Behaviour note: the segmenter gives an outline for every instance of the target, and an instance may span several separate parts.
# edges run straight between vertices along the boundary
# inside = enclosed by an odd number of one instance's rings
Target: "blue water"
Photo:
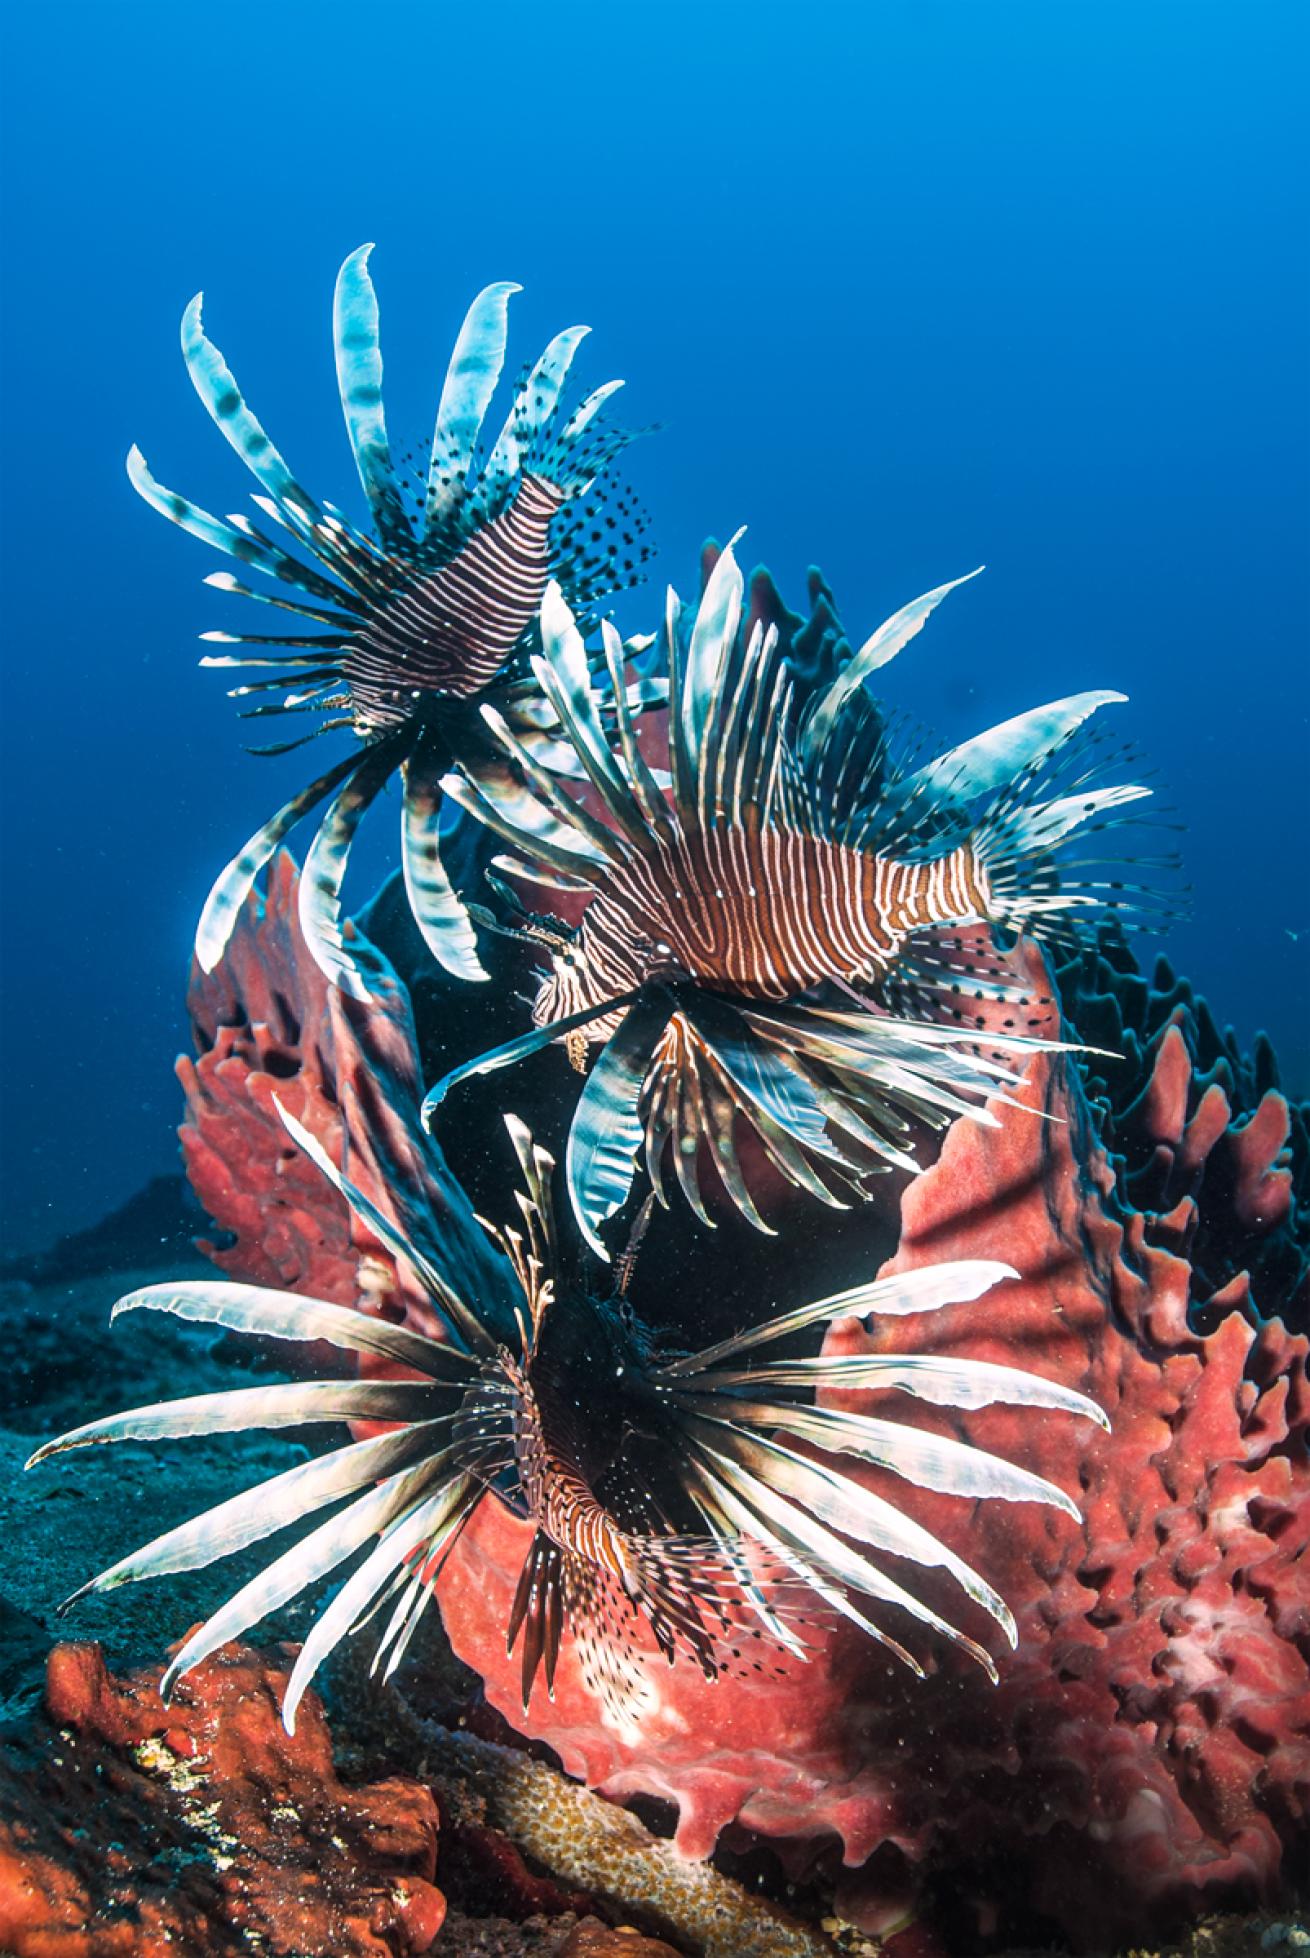
[[[332,279],[347,251],[375,238],[393,434],[426,437],[446,354],[466,301],[491,278],[516,278],[514,364],[575,318],[592,323],[588,375],[629,377],[632,416],[665,424],[630,460],[662,548],[656,576],[691,589],[701,537],[749,523],[747,546],[798,597],[809,561],[824,566],[854,636],[915,594],[986,561],[987,575],[952,598],[894,672],[890,693],[953,737],[1041,700],[1095,684],[1131,694],[1120,716],[1157,762],[1182,813],[1196,908],[1168,950],[1244,1037],[1268,1027],[1292,1084],[1310,1090],[1304,801],[1310,746],[1306,46],[1303,5],[993,4],[660,6],[236,5],[202,11],[133,0],[129,6],[4,9],[4,897],[4,1222],[11,1247],[87,1222],[174,1161],[185,968],[197,910],[216,868],[306,773],[305,758],[250,760],[219,676],[197,670],[195,635],[240,609],[198,582],[219,562],[140,504],[121,467],[134,439],[163,479],[219,511],[243,507],[248,481],[194,398],[176,347],[181,307],[203,285],[207,324],[278,443],[316,494],[351,503],[353,474],[336,404],[329,326]],[[626,625],[648,618],[659,587],[624,602]]]

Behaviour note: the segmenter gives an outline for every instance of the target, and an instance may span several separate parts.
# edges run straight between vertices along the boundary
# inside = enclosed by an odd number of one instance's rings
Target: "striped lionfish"
[[[384,416],[377,304],[364,245],[346,260],[337,279],[334,314],[336,364],[346,425],[376,534],[371,537],[304,490],[248,406],[222,356],[204,332],[199,294],[182,317],[182,352],[200,399],[261,486],[254,504],[300,548],[290,551],[240,514],[221,521],[155,481],[137,447],[128,455],[129,478],[146,501],[185,530],[275,581],[280,591],[252,591],[229,573],[213,573],[205,582],[291,613],[321,629],[306,635],[206,632],[205,639],[250,647],[249,654],[209,656],[203,665],[288,669],[234,689],[235,697],[292,689],[279,700],[247,710],[250,716],[324,715],[313,734],[256,752],[281,753],[334,728],[350,727],[363,745],[278,809],[221,873],[204,907],[195,945],[200,965],[212,971],[229,935],[237,909],[276,848],[303,816],[329,803],[308,853],[301,889],[302,924],[314,955],[329,977],[360,998],[368,995],[339,929],[340,891],[351,842],[362,815],[397,768],[404,774],[403,864],[413,914],[435,958],[459,978],[485,980],[469,918],[442,865],[438,842],[441,779],[460,731],[481,733],[473,703],[490,696],[522,742],[545,763],[568,752],[552,744],[551,717],[521,665],[547,581],[554,575],[584,609],[606,591],[635,580],[649,550],[638,540],[645,523],[623,497],[609,510],[596,502],[596,481],[633,437],[605,421],[600,411],[622,382],[605,382],[567,413],[562,396],[585,327],[559,332],[521,381],[489,453],[483,438],[505,355],[508,300],[520,287],[502,282],[485,288],[468,311],[442,388],[429,464],[413,495],[393,460]]]
[[[447,792],[512,846],[498,866],[589,899],[576,931],[559,930],[533,1005],[535,1030],[449,1073],[428,1096],[426,1119],[453,1083],[563,1039],[582,1068],[588,1043],[604,1043],[579,1098],[567,1145],[567,1177],[579,1223],[596,1253],[607,1256],[596,1229],[626,1202],[643,1142],[650,1179],[661,1196],[666,1153],[689,1202],[707,1222],[696,1159],[703,1141],[738,1210],[765,1231],[737,1145],[743,1127],[786,1180],[833,1204],[881,1164],[918,1169],[907,1146],[911,1116],[938,1128],[960,1113],[994,1124],[987,1098],[1007,1099],[1017,1061],[1048,1043],[1004,1028],[978,1047],[983,1018],[964,1013],[961,996],[1020,1004],[1024,997],[1001,967],[967,970],[947,929],[975,923],[1061,941],[1076,918],[1151,900],[1126,882],[1067,884],[1065,844],[1118,822],[1122,808],[1151,792],[1140,785],[1096,785],[1107,766],[1093,733],[1073,739],[1096,710],[1124,695],[1089,691],[1029,711],[920,766],[898,754],[863,682],[917,633],[951,584],[906,605],[830,677],[803,687],[772,627],[741,631],[743,582],[730,546],[718,558],[693,616],[670,594],[662,647],[669,682],[668,795],[647,764],[631,716],[620,710],[613,740],[602,725],[581,632],[558,586],[543,603],[543,655],[533,662],[601,809],[600,817],[546,774],[502,714],[489,703],[482,714],[517,772],[509,794],[493,773],[447,781]],[[610,685],[622,681],[623,649],[613,627],[601,625]]]
[[[1078,1516],[1070,1497],[1032,1473],[972,1446],[895,1421],[816,1405],[818,1389],[897,1391],[940,1406],[975,1408],[997,1401],[1105,1419],[1093,1401],[1031,1373],[988,1363],[909,1355],[759,1359],[760,1347],[846,1314],[922,1312],[977,1298],[1014,1272],[1002,1263],[964,1260],[882,1280],[792,1310],[693,1353],[669,1351],[632,1311],[623,1279],[609,1297],[596,1296],[562,1254],[550,1193],[551,1159],[512,1115],[506,1119],[527,1187],[518,1199],[523,1227],[492,1231],[522,1287],[514,1343],[448,1280],[437,1223],[402,1199],[403,1232],[343,1175],[285,1111],[283,1122],[374,1234],[418,1277],[438,1318],[440,1339],[327,1302],[220,1280],[151,1285],[120,1300],[114,1314],[142,1308],[282,1340],[321,1341],[406,1369],[407,1378],[270,1385],[167,1402],[93,1422],[43,1446],[31,1461],[90,1444],[344,1421],[389,1422],[388,1430],[290,1468],[120,1559],[74,1596],[208,1564],[347,1499],[191,1633],[171,1661],[161,1687],[166,1696],[182,1673],[369,1547],[309,1632],[289,1681],[283,1711],[288,1728],[314,1672],[339,1642],[390,1603],[373,1664],[390,1672],[399,1664],[460,1533],[483,1501],[500,1501],[534,1525],[506,1628],[508,1653],[520,1642],[524,1710],[540,1672],[552,1697],[564,1632],[576,1641],[583,1680],[613,1720],[627,1724],[655,1702],[640,1645],[695,1663],[708,1679],[808,1653],[795,1599],[846,1619],[918,1674],[921,1662],[867,1610],[889,1607],[960,1648],[996,1680],[991,1654],[882,1569],[877,1554],[947,1572],[1015,1645],[1015,1622],[1003,1599],[964,1560],[850,1472],[850,1461],[879,1464],[912,1485],[974,1498],[1043,1502]]]

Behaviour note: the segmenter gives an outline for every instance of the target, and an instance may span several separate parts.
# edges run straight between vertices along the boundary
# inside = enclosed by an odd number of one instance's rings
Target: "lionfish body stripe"
[[[365,619],[341,660],[342,673],[350,687],[357,728],[365,733],[409,717],[416,691],[461,699],[483,692],[506,666],[536,617],[553,566],[549,527],[566,500],[562,488],[527,476],[507,507],[476,533],[450,563],[434,573],[397,586],[384,609]]]
[[[505,1344],[506,1311],[462,1294],[453,1273],[478,1267],[461,1234],[479,1229],[463,1201],[430,1215],[419,1131],[389,1198],[419,1236],[408,1252],[393,1225],[386,1240],[423,1277],[440,1340],[333,1305],[218,1279],[158,1285],[128,1296],[116,1310],[147,1308],[279,1339],[330,1340],[396,1358],[412,1377],[247,1388],[147,1407],[88,1423],[38,1449],[30,1466],[58,1452],[105,1443],[363,1419],[390,1424],[383,1435],[330,1450],[167,1532],[88,1583],[75,1596],[214,1562],[305,1516],[314,1525],[206,1620],[177,1653],[164,1685],[362,1551],[364,1555],[309,1632],[289,1681],[283,1711],[289,1728],[314,1673],[336,1644],[390,1604],[373,1663],[390,1671],[400,1662],[466,1523],[486,1501],[526,1517],[532,1532],[506,1622],[506,1648],[519,1651],[525,1710],[539,1674],[553,1693],[563,1640],[573,1638],[583,1682],[611,1720],[630,1727],[655,1700],[647,1669],[651,1646],[670,1664],[693,1663],[708,1679],[805,1662],[810,1622],[840,1612],[917,1672],[920,1662],[878,1620],[889,1612],[997,1674],[989,1651],[880,1566],[879,1557],[948,1571],[976,1612],[1013,1642],[1011,1614],[981,1574],[846,1468],[851,1459],[877,1460],[904,1484],[977,1500],[1037,1501],[1076,1515],[1068,1493],[1003,1459],[886,1419],[871,1422],[817,1404],[820,1391],[851,1388],[842,1359],[772,1362],[756,1349],[851,1311],[906,1313],[965,1306],[1014,1274],[1008,1265],[973,1260],[925,1268],[810,1304],[691,1352],[666,1351],[623,1294],[596,1295],[552,1214],[549,1156],[513,1116],[506,1119],[526,1183],[516,1229],[488,1229],[522,1290],[517,1347]],[[936,1361],[925,1388],[906,1361],[867,1361],[870,1381],[956,1407],[1005,1403],[1105,1420],[1099,1408],[1070,1389],[1008,1366]],[[372,1231],[381,1215],[283,1110],[284,1125]],[[790,1428],[815,1452],[804,1457],[775,1438]]]
[[[504,428],[493,445],[483,435],[505,356],[509,283],[488,287],[470,306],[443,386],[430,469],[417,480],[393,459],[383,408],[378,312],[365,246],[345,260],[337,281],[333,329],[343,414],[374,527],[372,535],[305,491],[252,412],[226,362],[205,333],[198,298],[183,316],[183,353],[200,400],[259,484],[255,505],[284,534],[288,547],[241,515],[221,520],[156,481],[135,447],[128,458],[129,478],[146,501],[181,528],[273,581],[274,591],[251,590],[224,573],[207,582],[328,628],[313,635],[214,632],[205,637],[250,651],[207,664],[265,666],[272,676],[234,690],[271,696],[246,713],[263,717],[318,715],[318,726],[264,752],[279,752],[336,729],[349,729],[363,746],[355,766],[367,773],[385,742],[385,777],[399,769],[405,778],[405,878],[418,926],[437,961],[459,978],[485,980],[468,911],[442,870],[438,841],[441,778],[463,741],[483,738],[468,704],[492,698],[522,741],[551,765],[573,765],[527,668],[544,593],[555,578],[587,614],[606,593],[638,581],[649,550],[640,540],[646,521],[622,493],[605,519],[598,515],[601,480],[632,437],[598,412],[618,383],[595,390],[571,413],[563,393],[582,327],[560,333],[515,388]],[[287,832],[327,798],[322,778],[263,825],[222,871],[206,904],[195,944],[201,966],[213,970],[243,898]],[[309,947],[328,977],[361,999],[369,990],[334,925],[352,837],[346,834],[317,858],[326,883],[322,904],[304,910]]]
[[[571,1436],[549,1421],[542,1408],[542,1393],[534,1387],[530,1370],[506,1355],[501,1362],[516,1395],[512,1429],[517,1469],[529,1515],[537,1519],[542,1532],[560,1549],[615,1577],[630,1591],[634,1584],[632,1547],[578,1466]]]
[[[746,825],[685,834],[615,866],[584,914],[569,967],[539,992],[533,1014],[539,1025],[654,979],[686,976],[743,998],[782,1001],[835,977],[870,981],[894,962],[908,934],[933,925],[986,918],[990,901],[985,872],[967,843],[934,864],[901,863],[800,832]],[[587,984],[570,983],[575,972],[587,974]],[[651,936],[655,918],[662,936]]]
[[[1117,827],[1148,789],[1102,779],[1121,755],[1102,752],[1098,710],[1124,698],[1108,691],[1084,692],[1021,714],[922,766],[898,754],[862,679],[914,637],[950,585],[911,603],[824,678],[804,677],[775,626],[743,625],[743,581],[730,547],[719,556],[694,615],[671,595],[660,650],[668,687],[668,794],[659,791],[622,712],[610,739],[576,621],[557,586],[547,588],[538,675],[608,820],[602,823],[563,786],[546,782],[502,717],[483,715],[511,768],[466,764],[461,798],[511,846],[514,861],[550,876],[573,865],[589,897],[578,926],[558,948],[532,1002],[535,1036],[460,1067],[448,1081],[503,1065],[555,1037],[605,1046],[594,1084],[580,1099],[569,1143],[569,1179],[576,1216],[594,1251],[607,1256],[598,1228],[627,1201],[641,1142],[658,1187],[666,1159],[702,1219],[696,1159],[701,1150],[738,1210],[763,1229],[733,1132],[743,1119],[787,1181],[834,1201],[863,1194],[871,1169],[914,1166],[909,1123],[936,1125],[1009,1093],[1027,1057],[1061,1044],[1041,1037],[1013,968],[962,943],[961,930],[983,926],[1068,945],[1085,918],[1152,911],[1153,894],[1122,874],[1098,878],[1064,846]],[[605,639],[606,682],[612,694],[622,659],[611,632]],[[998,1004],[999,1031],[977,1009]]]

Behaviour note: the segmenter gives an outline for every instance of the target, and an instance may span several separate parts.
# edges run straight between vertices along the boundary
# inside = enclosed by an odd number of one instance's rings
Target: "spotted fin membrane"
[[[576,1217],[594,1251],[607,1256],[599,1227],[627,1202],[640,1154],[661,1194],[669,1165],[690,1206],[708,1223],[697,1160],[704,1149],[738,1211],[766,1231],[738,1144],[744,1128],[785,1180],[828,1204],[861,1195],[872,1169],[915,1169],[913,1125],[940,1127],[960,1115],[995,1126],[994,1103],[1013,1105],[1017,1072],[1033,1053],[1062,1048],[1023,1029],[980,1032],[961,995],[1023,1005],[1013,973],[962,953],[961,927],[982,926],[1062,945],[1084,920],[1152,909],[1150,889],[1089,871],[1072,846],[1118,826],[1150,789],[1103,779],[1119,759],[1086,724],[1123,695],[1085,691],[1022,714],[922,765],[897,757],[865,683],[911,641],[954,585],[943,585],[902,609],[826,676],[802,687],[770,624],[743,629],[743,581],[730,546],[718,556],[694,613],[670,593],[659,653],[668,686],[668,793],[648,764],[629,713],[609,733],[580,628],[558,585],[546,591],[536,677],[574,749],[592,795],[586,804],[545,772],[492,703],[481,710],[505,765],[446,779],[446,793],[508,843],[501,866],[533,882],[587,895],[580,927],[558,935],[534,1002],[532,1031],[449,1072],[428,1095],[428,1120],[455,1082],[505,1066],[558,1039],[599,1048],[573,1114],[565,1164]],[[624,650],[611,626],[600,626],[610,686],[622,678]]]
[[[316,1670],[341,1641],[383,1614],[373,1665],[388,1676],[400,1662],[464,1527],[483,1503],[501,1503],[533,1526],[506,1629],[507,1650],[519,1649],[525,1709],[539,1677],[553,1698],[563,1641],[575,1641],[582,1681],[613,1721],[632,1726],[658,1699],[651,1663],[694,1664],[708,1680],[807,1662],[810,1624],[839,1615],[916,1673],[923,1665],[905,1639],[924,1635],[957,1647],[995,1680],[993,1655],[882,1564],[941,1570],[1013,1646],[1015,1619],[987,1579],[855,1471],[872,1462],[906,1485],[976,1500],[1043,1503],[1076,1517],[1075,1503],[1057,1486],[993,1454],[896,1418],[897,1399],[876,1415],[819,1406],[819,1393],[860,1391],[967,1409],[998,1403],[1106,1421],[1090,1399],[1027,1371],[987,1363],[912,1355],[761,1358],[761,1350],[841,1318],[963,1308],[1015,1274],[1000,1262],[963,1260],[875,1281],[798,1307],[690,1353],[667,1350],[619,1292],[594,1294],[551,1209],[552,1160],[514,1116],[505,1117],[524,1181],[517,1224],[491,1232],[519,1289],[514,1318],[463,1295],[453,1273],[476,1266],[459,1239],[479,1227],[457,1204],[437,1223],[417,1185],[389,1193],[406,1233],[344,1175],[285,1110],[285,1128],[390,1254],[404,1261],[429,1297],[438,1338],[335,1304],[221,1279],[155,1284],[120,1299],[113,1316],[141,1309],[293,1343],[319,1341],[404,1369],[406,1378],[296,1382],[183,1398],[92,1421],[41,1447],[28,1466],[86,1446],[349,1421],[389,1423],[388,1431],[300,1462],[117,1560],[71,1598],[210,1564],[312,1518],[312,1526],[188,1635],[170,1662],[160,1690],[314,1584],[358,1560],[311,1628],[289,1678],[282,1711],[288,1730]],[[416,1132],[411,1163],[432,1146]],[[585,1398],[586,1423],[569,1414]]]
[[[253,500],[267,529],[240,515],[217,518],[156,481],[137,447],[128,456],[129,479],[147,502],[183,529],[261,576],[267,586],[250,587],[229,571],[211,574],[207,583],[290,615],[288,628],[267,633],[212,631],[204,638],[244,650],[208,656],[209,667],[275,670],[233,688],[248,718],[292,725],[309,718],[310,731],[255,752],[281,753],[336,730],[349,729],[360,745],[292,797],[252,836],[220,874],[204,906],[195,945],[201,967],[213,970],[244,899],[274,852],[299,823],[319,811],[300,888],[301,921],[312,953],[329,978],[359,999],[369,997],[341,922],[341,887],[358,824],[393,775],[402,776],[402,861],[413,914],[434,957],[458,978],[485,980],[470,915],[442,866],[440,782],[460,738],[481,738],[474,706],[488,697],[543,766],[573,765],[524,662],[547,581],[555,577],[585,614],[608,592],[639,580],[648,555],[643,516],[623,493],[606,498],[602,479],[633,436],[608,421],[608,402],[622,383],[609,381],[570,405],[567,385],[586,327],[571,327],[556,335],[515,385],[499,432],[490,419],[504,362],[511,283],[492,284],[475,298],[460,331],[442,389],[431,448],[415,475],[394,458],[385,416],[377,304],[365,245],[348,257],[337,280],[333,319],[337,374],[346,427],[372,525],[367,531],[305,490],[259,422],[203,323],[198,295],[181,322],[183,359],[204,406],[259,484]],[[644,704],[641,686],[624,677],[634,707]]]

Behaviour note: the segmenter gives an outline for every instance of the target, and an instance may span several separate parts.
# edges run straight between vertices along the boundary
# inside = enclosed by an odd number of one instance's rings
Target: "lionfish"
[[[552,1698],[565,1632],[576,1642],[583,1681],[614,1721],[627,1724],[656,1702],[645,1668],[650,1649],[696,1664],[708,1680],[808,1656],[806,1609],[842,1616],[917,1674],[921,1661],[868,1610],[888,1607],[958,1647],[996,1680],[992,1655],[875,1562],[877,1554],[947,1572],[1015,1645],[1015,1621],[1001,1596],[964,1560],[850,1472],[850,1462],[878,1464],[914,1486],[977,1498],[1039,1502],[1078,1516],[1070,1497],[1042,1478],[973,1446],[893,1420],[816,1405],[820,1389],[895,1391],[939,1406],[972,1408],[998,1402],[1106,1419],[1090,1399],[1025,1371],[988,1363],[915,1355],[759,1359],[760,1347],[848,1314],[922,1312],[977,1298],[1014,1272],[1001,1262],[959,1261],[885,1279],[804,1305],[692,1353],[673,1351],[631,1309],[624,1276],[605,1297],[594,1292],[562,1246],[550,1199],[551,1158],[512,1115],[505,1118],[524,1176],[520,1227],[490,1230],[519,1281],[515,1337],[506,1343],[503,1311],[484,1313],[451,1284],[450,1228],[400,1194],[398,1227],[337,1169],[285,1110],[282,1121],[367,1226],[421,1281],[441,1338],[326,1302],[221,1280],[155,1284],[121,1299],[113,1314],[145,1309],[271,1338],[326,1342],[406,1370],[406,1378],[265,1385],[158,1404],[89,1423],[38,1449],[31,1462],[86,1445],[340,1421],[390,1423],[387,1430],[286,1470],[122,1558],[71,1597],[209,1564],[342,1501],[346,1504],[246,1584],[183,1642],[160,1689],[369,1546],[305,1638],[282,1707],[288,1729],[315,1671],[340,1641],[390,1604],[373,1663],[390,1675],[403,1656],[459,1535],[484,1501],[499,1501],[534,1526],[506,1627],[507,1653],[520,1641],[524,1711],[540,1673]]]
[[[559,587],[547,590],[537,677],[573,744],[592,793],[592,808],[550,778],[494,705],[481,710],[514,771],[447,779],[446,792],[511,845],[495,863],[527,880],[587,896],[579,927],[534,930],[552,949],[532,1007],[535,1030],[452,1071],[429,1094],[425,1120],[456,1080],[506,1065],[557,1039],[584,1070],[588,1044],[603,1044],[579,1098],[567,1144],[567,1177],[578,1220],[595,1252],[607,1256],[597,1228],[627,1201],[640,1151],[661,1197],[666,1155],[689,1202],[708,1223],[696,1161],[704,1141],[727,1193],[752,1224],[766,1231],[737,1143],[744,1128],[787,1182],[839,1206],[841,1190],[862,1194],[871,1167],[919,1168],[908,1147],[912,1117],[937,1128],[961,1113],[994,1124],[987,1099],[1008,1100],[1016,1063],[1041,1046],[1016,1019],[1025,998],[1001,966],[980,969],[961,954],[958,927],[976,924],[1062,942],[1080,917],[1151,903],[1150,893],[1121,879],[1068,883],[1068,843],[1112,826],[1149,788],[1102,782],[1107,760],[1085,722],[1120,693],[1083,692],[1024,713],[921,765],[901,754],[863,683],[918,632],[952,584],[906,605],[828,678],[803,685],[770,625],[741,631],[743,582],[730,546],[718,557],[693,616],[670,594],[661,648],[668,675],[668,794],[646,761],[631,715],[620,711],[614,740],[603,727],[582,634]],[[621,683],[624,648],[610,624],[600,628],[611,687]],[[982,999],[1016,1009],[981,1047]]]
[[[235,697],[282,692],[283,698],[247,710],[251,717],[323,716],[311,734],[254,752],[278,754],[334,729],[349,727],[362,745],[277,810],[222,871],[204,906],[195,945],[201,967],[212,971],[230,934],[236,911],[277,847],[303,817],[328,803],[308,852],[301,887],[302,924],[313,954],[328,976],[359,998],[368,996],[340,929],[340,892],[351,843],[366,808],[398,769],[404,774],[402,837],[405,881],[416,920],[436,960],[459,978],[485,980],[470,919],[442,864],[439,846],[440,781],[460,737],[481,736],[475,703],[490,697],[526,746],[547,765],[568,752],[554,743],[550,713],[522,665],[547,581],[554,576],[581,607],[642,575],[644,521],[622,495],[609,507],[598,502],[597,481],[633,437],[600,413],[622,382],[607,381],[567,411],[564,390],[585,326],[559,332],[519,383],[494,443],[484,437],[506,350],[509,282],[487,286],[467,312],[445,379],[426,473],[409,482],[410,457],[394,462],[384,416],[377,305],[365,245],[348,257],[337,278],[334,313],[336,366],[346,426],[376,534],[370,536],[303,488],[255,416],[202,324],[201,294],[185,310],[181,334],[185,363],[203,404],[261,486],[254,504],[297,547],[292,550],[239,514],[220,520],[156,482],[136,446],[128,457],[128,476],[146,501],[185,530],[274,581],[277,590],[255,591],[223,571],[205,582],[290,613],[318,630],[258,633],[207,632],[204,639],[251,648],[247,654],[208,656],[205,666],[284,669],[234,690]]]

